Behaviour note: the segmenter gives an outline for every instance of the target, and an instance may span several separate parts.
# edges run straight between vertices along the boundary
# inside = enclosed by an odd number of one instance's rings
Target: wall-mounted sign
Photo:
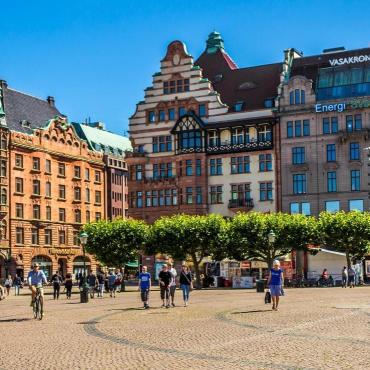
[[[358,98],[360,99],[355,99],[350,102],[350,104],[353,109],[360,108],[370,108],[370,99]]]
[[[359,55],[361,56],[356,56],[343,58],[333,59],[329,60],[330,65],[333,66],[341,65],[358,63],[362,63],[368,61],[370,61],[370,55]]]
[[[338,112],[343,112],[346,108],[346,103],[341,103],[327,104],[323,104],[319,103],[315,105],[315,109],[316,113],[321,113],[337,111]]]
[[[80,252],[79,250],[67,248],[61,249],[63,248],[50,248],[49,250],[49,254],[52,255],[74,255]]]

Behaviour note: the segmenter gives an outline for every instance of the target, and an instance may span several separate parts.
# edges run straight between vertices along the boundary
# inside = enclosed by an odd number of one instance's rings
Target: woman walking
[[[10,293],[10,289],[13,284],[13,282],[11,276],[12,275],[8,275],[8,278],[6,279],[4,284],[6,289],[7,295],[8,297]]]
[[[72,279],[72,275],[69,273],[67,273],[66,276],[65,283],[66,295],[67,299],[71,299],[71,294],[73,283]]]
[[[182,269],[180,275],[180,288],[182,289],[183,293],[184,306],[187,307],[189,299],[189,293],[191,288],[192,290],[192,277],[191,273],[186,265],[182,265]]]
[[[280,263],[278,260],[274,260],[273,263],[273,267],[270,271],[267,284],[269,287],[273,304],[272,309],[273,310],[278,312],[279,298],[281,295],[282,288],[283,284],[283,272],[280,268]]]

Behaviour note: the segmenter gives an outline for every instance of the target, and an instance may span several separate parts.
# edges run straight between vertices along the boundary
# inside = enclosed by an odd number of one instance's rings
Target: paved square
[[[68,302],[63,295],[58,302],[53,300],[49,294],[46,298],[46,317],[41,321],[33,320],[28,296],[11,297],[0,302],[1,370],[34,369],[223,369],[370,369],[370,287],[358,287],[354,289],[323,288],[286,289],[286,296],[282,298],[280,312],[274,312],[263,301],[264,295],[248,290],[205,290],[192,292],[190,306],[182,307],[181,291],[177,291],[178,308],[160,309],[159,291],[151,291],[151,310],[141,310],[138,291],[131,291],[118,294],[116,298],[93,299],[87,304],[80,304],[77,293]]]

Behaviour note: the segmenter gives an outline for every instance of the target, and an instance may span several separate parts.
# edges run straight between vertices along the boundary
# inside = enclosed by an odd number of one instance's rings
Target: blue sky
[[[303,51],[305,55],[320,53],[325,48],[343,46],[350,49],[370,46],[370,2],[353,0],[339,1],[294,0],[290,1],[268,0],[216,0],[212,1],[162,0],[81,0],[45,1],[14,0],[1,3],[0,42],[0,78],[7,80],[10,87],[43,98],[49,95],[55,96],[57,107],[73,121],[82,121],[88,117],[105,122],[108,129],[122,134],[128,125],[128,117],[134,112],[136,103],[143,99],[144,88],[151,85],[151,75],[159,70],[159,61],[165,55],[166,47],[171,40],[179,39],[185,42],[190,53],[196,58],[203,51],[208,34],[215,29],[224,37],[226,50],[240,67],[281,61],[284,48],[293,47]]]

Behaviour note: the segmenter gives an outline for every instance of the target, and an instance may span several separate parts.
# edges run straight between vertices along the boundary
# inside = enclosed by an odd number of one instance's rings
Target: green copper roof
[[[213,31],[213,32],[209,34],[208,39],[206,43],[207,47],[206,48],[206,52],[209,54],[215,53],[218,49],[220,49],[224,50],[224,42],[221,36],[221,34],[215,31]]]
[[[74,128],[75,126],[76,131],[81,138],[87,141],[91,149],[108,154],[113,154],[122,156],[126,150],[132,150],[131,142],[128,138],[96,127],[92,127],[86,124],[73,123]]]

